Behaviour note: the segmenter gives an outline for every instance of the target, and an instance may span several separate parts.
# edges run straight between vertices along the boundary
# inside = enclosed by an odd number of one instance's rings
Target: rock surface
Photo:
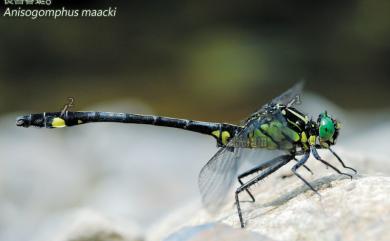
[[[311,183],[319,190],[321,197],[312,192],[305,186],[295,183],[286,185],[285,180],[281,180],[279,184],[275,183],[269,187],[271,195],[267,195],[260,191],[256,194],[257,203],[242,202],[243,213],[246,224],[245,232],[255,232],[262,235],[264,240],[322,240],[326,241],[347,240],[387,240],[390,236],[390,177],[372,176],[358,176],[351,180],[334,175],[330,175],[318,179]],[[194,206],[187,208],[193,211],[192,215],[186,216],[189,220],[182,216],[183,211],[179,211],[160,224],[160,230],[156,229],[154,235],[149,236],[149,240],[162,240],[169,232],[173,232],[183,226],[195,226],[211,220],[219,221],[239,229],[239,222],[234,205],[228,205],[223,214],[213,218],[209,217],[205,211],[196,211]],[[236,237],[222,240],[238,240]],[[243,193],[241,200],[247,199]],[[164,222],[170,223],[164,227]],[[206,241],[215,239],[202,239]],[[187,210],[187,214],[191,212]]]
[[[197,226],[184,228],[173,234],[163,241],[202,241],[206,240],[210,241],[229,240],[252,241],[271,241],[271,240],[257,233],[239,229],[235,229],[227,225],[219,224],[213,224],[209,223],[211,224],[206,224]]]
[[[79,210],[68,217],[64,218],[63,224],[59,225],[59,230],[56,235],[48,238],[47,240],[64,241],[142,241],[140,230],[135,225],[123,222],[119,222],[110,219],[101,214],[91,210]]]

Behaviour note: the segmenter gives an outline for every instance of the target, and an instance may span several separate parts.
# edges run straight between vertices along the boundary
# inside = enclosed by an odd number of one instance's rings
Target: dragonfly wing
[[[304,84],[304,82],[302,81],[296,84],[289,89],[273,99],[268,103],[264,105],[258,110],[254,113],[253,112],[252,116],[256,116],[264,112],[270,104],[276,105],[277,104],[287,105],[292,106],[299,104],[300,104],[300,96],[302,92]]]
[[[293,143],[297,138],[296,133],[287,127],[287,122],[281,113],[279,109],[275,108],[276,104],[291,105],[298,104],[294,100],[300,95],[304,84],[300,82],[261,108],[248,119],[241,130],[232,138],[226,146],[220,149],[207,163],[200,172],[198,181],[203,203],[210,212],[217,212],[223,205],[236,180],[238,171],[244,162],[260,165],[273,157],[289,150],[293,147]],[[265,139],[267,146],[258,145],[257,141],[264,141]],[[256,142],[254,147],[249,145],[253,140]]]
[[[271,103],[278,104],[288,105],[288,104],[299,96],[301,95],[303,89],[304,83],[303,81],[297,83],[289,89],[277,97],[272,100]],[[299,104],[298,102],[294,102],[294,104]]]
[[[198,182],[203,204],[209,212],[214,213],[218,211],[222,207],[225,202],[227,195],[231,189],[239,168],[239,160],[240,156],[237,149],[231,150],[226,147],[218,150],[218,151],[208,162],[202,169],[200,172]]]
[[[265,148],[249,148],[248,144],[250,133],[252,133],[264,124],[268,124],[275,121],[279,121],[282,130],[285,125],[283,121],[284,119],[282,115],[276,111],[275,113],[265,115],[256,120],[254,119],[247,122],[246,126],[230,140],[228,144],[217,152],[200,171],[198,182],[201,195],[204,206],[212,213],[217,212],[225,203],[229,193],[232,194],[231,190],[235,182],[237,182],[237,175],[242,164],[246,163],[259,165],[278,155],[285,153],[283,150],[268,150]],[[282,135],[279,133],[270,133],[273,135]]]

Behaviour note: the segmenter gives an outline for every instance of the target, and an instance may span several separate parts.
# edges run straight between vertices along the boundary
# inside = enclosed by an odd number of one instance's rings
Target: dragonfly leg
[[[238,180],[242,187],[243,184],[244,186],[244,182],[241,179],[246,177],[252,174],[263,170],[271,166],[277,162],[280,161],[279,158],[276,158],[269,161],[262,163],[259,165],[247,171],[246,171],[238,176]],[[246,191],[251,198],[253,202],[255,202],[255,198],[254,197],[248,189],[246,189]]]
[[[268,164],[267,169],[259,175],[255,177],[249,181],[243,184],[238,188],[237,189],[235,193],[235,197],[237,208],[238,215],[240,220],[241,228],[244,228],[244,223],[241,210],[239,198],[239,194],[243,191],[247,191],[250,187],[258,182],[271,174],[289,162],[293,157],[290,155],[284,155],[276,158],[266,163]],[[270,164],[272,163],[273,165]],[[253,170],[256,168],[252,169]],[[248,171],[249,172],[252,170]]]
[[[255,203],[255,199],[251,192],[247,189],[245,189],[245,190],[250,197],[251,197],[253,203],[254,201]],[[240,178],[244,178],[240,176],[242,175],[238,176],[238,180],[242,187],[243,184],[244,186],[244,184]]]
[[[311,169],[304,164],[303,166],[302,164],[303,167],[313,175],[314,175],[314,174]],[[298,161],[298,160],[295,156],[294,159],[297,163]]]
[[[303,157],[291,168],[291,171],[300,179],[313,191],[318,195],[321,196],[315,188],[299,174],[297,172],[298,169],[305,164],[305,163],[308,159],[310,155],[310,153],[308,152],[306,153],[305,153]]]
[[[334,170],[338,173],[342,175],[345,175],[351,178],[352,180],[353,176],[352,175],[345,173],[342,172],[338,169],[332,165],[321,158],[318,153],[315,147],[312,146],[311,149],[311,151],[314,157],[321,162],[327,166],[328,166]]]
[[[301,166],[304,167],[307,171],[311,173],[311,175],[315,175],[314,174],[311,169],[304,164],[304,165]],[[286,174],[282,176],[282,179],[290,177],[294,175],[295,174]],[[297,163],[299,160],[295,157],[294,158],[294,159]]]
[[[346,166],[342,160],[337,154],[338,153],[336,153],[330,148],[328,148],[331,153],[335,156],[344,168],[349,169],[355,172],[356,175],[357,173],[357,172],[354,168]]]

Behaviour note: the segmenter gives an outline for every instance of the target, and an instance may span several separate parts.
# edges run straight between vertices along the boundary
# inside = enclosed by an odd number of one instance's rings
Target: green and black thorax
[[[246,122],[244,126],[247,126],[245,133],[235,134],[240,136],[232,146],[252,148],[265,148],[271,150],[277,149],[295,152],[298,150],[307,151],[310,146],[317,146],[317,148],[327,148],[335,143],[339,130],[339,125],[337,121],[328,116],[326,112],[319,115],[316,122],[295,108],[281,104],[270,104],[265,106],[262,110],[252,115]]]

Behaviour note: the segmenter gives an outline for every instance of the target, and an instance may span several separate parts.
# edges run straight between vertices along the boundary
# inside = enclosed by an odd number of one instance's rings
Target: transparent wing
[[[302,92],[304,84],[304,82],[302,81],[297,83],[289,89],[277,97],[276,97],[270,101],[271,104],[279,104],[288,105],[292,106],[300,103],[300,96]],[[265,106],[268,106],[266,105],[265,105],[253,114],[258,114],[264,111]]]
[[[301,94],[303,86],[303,81],[295,85],[291,88],[265,105],[251,116],[246,122],[241,131],[234,136],[224,148],[219,149],[217,153],[210,159],[200,172],[198,181],[203,203],[210,212],[216,212],[221,208],[227,199],[228,194],[234,192],[230,192],[237,177],[238,171],[244,162],[260,165],[272,158],[283,153],[283,149],[280,145],[287,146],[292,142],[290,138],[283,138],[288,136],[288,132],[287,123],[280,111],[273,107],[277,104],[290,105],[298,104],[295,100]],[[249,134],[260,128],[262,124],[269,124],[276,120],[279,122],[281,127],[273,129],[269,136],[272,140],[278,144],[277,150],[270,151],[266,149],[256,148],[249,148],[248,141],[250,141]],[[283,140],[279,140],[281,136]],[[279,137],[278,140],[273,140]]]
[[[238,183],[237,177],[239,173],[240,167],[245,166],[248,170],[254,166],[265,164],[270,160],[285,153],[278,150],[272,151],[261,149],[235,148],[234,152],[231,152],[225,148],[221,148],[213,157],[202,169],[199,176],[199,187],[203,204],[209,212],[214,213],[218,212],[227,202],[233,200],[234,194],[234,188]]]
[[[238,149],[230,150],[226,147],[224,148],[220,148],[218,151],[208,162],[202,169],[200,172],[198,182],[203,204],[209,212],[215,213],[224,204],[226,197],[230,190],[236,177],[240,162],[239,164],[240,155]]]
[[[232,189],[233,185],[237,180],[238,169],[245,163],[255,163],[259,165],[278,155],[280,155],[284,152],[280,150],[271,150],[256,148],[248,148],[249,134],[262,125],[277,120],[284,125],[286,124],[284,118],[278,110],[277,112],[267,114],[257,119],[254,119],[248,122],[245,127],[230,140],[226,147],[219,149],[217,153],[210,159],[200,172],[198,182],[203,204],[211,213],[217,212],[225,203],[229,194],[233,195]]]
[[[296,98],[301,95],[303,89],[304,83],[303,81],[297,83],[289,89],[277,97],[272,100],[270,103],[287,105]],[[300,102],[294,102],[294,104],[298,104]]]

